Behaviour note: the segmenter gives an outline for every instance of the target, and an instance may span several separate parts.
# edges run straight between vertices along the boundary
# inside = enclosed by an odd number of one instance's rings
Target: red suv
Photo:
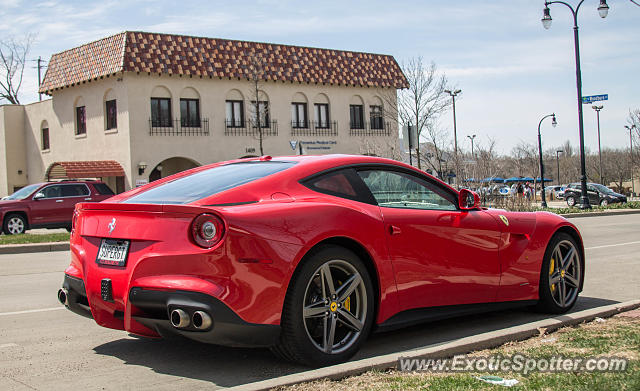
[[[69,181],[41,183],[29,185],[0,200],[0,217],[3,232],[8,235],[24,233],[27,229],[42,228],[66,228],[70,230],[75,205],[80,202],[100,202],[114,195],[113,191],[102,181]]]

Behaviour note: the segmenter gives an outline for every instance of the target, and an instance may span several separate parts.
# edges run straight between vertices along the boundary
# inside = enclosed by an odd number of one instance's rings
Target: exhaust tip
[[[60,303],[66,306],[68,306],[68,293],[67,289],[63,288],[60,288],[58,292],[58,299]]]
[[[193,313],[192,319],[193,325],[196,329],[203,330],[207,329],[211,326],[212,322],[212,320],[210,316],[205,312],[201,311],[197,311]]]
[[[177,328],[183,328],[188,326],[190,322],[189,316],[188,315],[184,310],[180,309],[175,309],[171,312],[170,316],[170,320],[172,325]]]

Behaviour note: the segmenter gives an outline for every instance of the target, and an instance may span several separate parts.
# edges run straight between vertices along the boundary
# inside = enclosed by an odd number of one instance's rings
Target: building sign
[[[256,149],[253,147],[246,147],[245,149],[245,153],[255,153]]]
[[[145,185],[149,183],[148,179],[136,179],[135,186],[136,187],[144,186]]]
[[[335,146],[337,145],[337,141],[333,140],[326,141],[320,140],[316,140],[318,141],[300,141],[298,142],[304,146],[306,150],[330,150]]]
[[[293,150],[295,151],[297,146],[298,141],[294,140],[290,140],[289,142],[292,149]]]

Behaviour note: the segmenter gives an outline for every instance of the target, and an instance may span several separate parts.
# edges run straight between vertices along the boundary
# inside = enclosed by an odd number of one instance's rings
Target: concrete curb
[[[564,214],[559,215],[568,219],[573,218],[593,217],[604,216],[624,215],[633,214],[640,214],[640,209],[627,209],[625,210],[612,210],[604,212],[586,212],[582,213]]]
[[[63,251],[67,251],[71,248],[69,242],[48,242],[44,243],[22,244],[18,244],[0,245],[0,254],[8,254],[31,253],[40,252]]]
[[[633,300],[628,302],[614,304],[576,312],[521,325],[462,338],[454,341],[401,352],[374,357],[309,371],[284,376],[272,379],[232,387],[227,389],[236,391],[255,390],[264,390],[327,378],[332,379],[338,379],[363,373],[373,369],[383,370],[396,367],[399,357],[434,357],[443,358],[474,351],[496,347],[511,341],[523,340],[540,334],[540,329],[551,331],[567,326],[574,325],[593,320],[597,317],[609,317],[621,312],[632,310],[640,307],[640,300]]]

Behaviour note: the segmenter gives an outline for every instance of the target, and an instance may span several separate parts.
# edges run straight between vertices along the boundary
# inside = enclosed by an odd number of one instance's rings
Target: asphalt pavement
[[[299,372],[308,369],[281,361],[265,349],[234,349],[196,343],[185,339],[163,340],[149,340],[128,336],[125,332],[100,328],[93,321],[66,311],[56,300],[56,293],[62,282],[64,270],[68,264],[69,252],[61,252],[0,255],[0,390],[89,389],[131,389],[142,390],[209,389],[234,386]],[[580,228],[585,242],[587,258],[585,288],[574,311],[640,298],[640,214],[632,215],[592,217],[571,220]],[[356,358],[369,357],[438,344],[543,319],[544,315],[518,310],[491,313],[426,324],[373,336]]]

